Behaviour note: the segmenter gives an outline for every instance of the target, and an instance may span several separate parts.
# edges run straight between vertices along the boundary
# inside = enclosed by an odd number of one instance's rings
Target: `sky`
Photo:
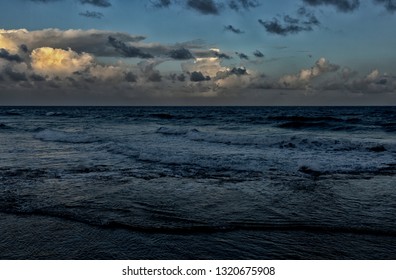
[[[0,105],[242,105],[270,106],[275,105],[396,105],[396,0],[147,0],[18,0],[10,1],[0,0]]]

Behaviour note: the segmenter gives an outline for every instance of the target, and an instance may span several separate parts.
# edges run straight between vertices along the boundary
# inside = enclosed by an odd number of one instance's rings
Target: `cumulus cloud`
[[[323,57],[316,61],[315,65],[309,69],[303,69],[297,74],[290,75],[286,75],[280,78],[278,83],[280,88],[299,89],[305,89],[310,83],[313,79],[318,77],[326,73],[331,72],[335,72],[340,68],[339,65],[332,64]]]
[[[92,65],[93,59],[91,55],[85,53],[79,54],[70,49],[68,50],[56,49],[47,47],[44,47],[33,50],[31,54],[31,65],[35,72],[39,74],[47,75],[51,76],[52,75],[66,76],[78,71],[82,71],[86,69]]]
[[[223,28],[227,31],[228,31],[232,32],[236,34],[242,34],[245,32],[241,30],[237,28],[236,28],[232,25],[228,25]]]
[[[44,46],[54,48],[66,49],[70,48],[77,52],[86,52],[98,56],[122,56],[122,54],[115,48],[108,43],[108,38],[112,37],[124,42],[133,43],[139,42],[145,39],[147,37],[136,35],[132,35],[127,33],[98,30],[70,30],[48,29],[33,31],[29,31],[25,29],[11,30],[4,30],[0,29],[0,47],[4,48],[12,52],[18,52],[21,45],[24,44],[26,48],[31,49],[39,48]]]
[[[289,15],[285,15],[282,17],[279,16],[274,18],[271,20],[265,20],[259,19],[258,22],[265,28],[268,33],[276,34],[284,36],[291,34],[295,34],[299,33],[303,31],[312,31],[314,27],[320,25],[320,23],[314,13],[309,11],[303,7],[298,9],[297,13],[298,19],[297,17],[293,17]]]
[[[338,11],[343,12],[351,12],[359,8],[360,4],[360,0],[303,0],[307,5],[314,6],[326,5],[330,6],[334,6]],[[386,1],[378,0],[384,2]],[[390,0],[389,1],[386,2],[390,2]]]
[[[88,10],[84,12],[80,12],[79,15],[84,17],[91,18],[100,19],[104,17],[104,15],[102,13],[93,11],[88,11]]]

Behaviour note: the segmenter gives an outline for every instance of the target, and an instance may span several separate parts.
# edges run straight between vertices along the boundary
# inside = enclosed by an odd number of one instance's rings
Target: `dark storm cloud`
[[[83,4],[88,4],[93,5],[95,6],[104,8],[112,6],[112,5],[109,1],[105,0],[80,0],[80,3]]]
[[[264,54],[258,50],[257,50],[253,52],[254,56],[261,58],[264,57]]]
[[[4,59],[8,61],[21,62],[23,61],[21,57],[19,55],[15,54],[10,54],[6,49],[0,48],[0,59]]]
[[[227,31],[233,32],[233,33],[238,34],[242,34],[245,32],[241,30],[240,29],[236,28],[235,27],[231,25],[228,25],[223,28]]]
[[[27,78],[25,73],[16,72],[10,68],[6,68],[5,71],[5,73],[11,80],[16,82],[21,81],[27,81]]]
[[[93,11],[88,11],[87,9],[87,11],[83,13],[81,12],[80,11],[79,15],[82,16],[90,18],[94,18],[99,19],[103,18],[104,15],[102,13]]]
[[[187,3],[187,7],[191,8],[203,14],[208,15],[208,14],[217,15],[219,14],[220,10],[219,6],[212,0],[188,0]]]
[[[338,11],[343,12],[351,12],[359,8],[360,2],[360,0],[303,0],[303,2],[311,6],[316,6],[325,5],[334,6]],[[390,2],[391,0],[387,1],[385,2]],[[384,2],[386,1],[381,1]]]
[[[193,59],[194,57],[189,50],[188,50],[184,48],[180,48],[180,49],[171,50],[169,53],[169,56],[174,59],[177,60],[184,60]]]
[[[299,18],[288,15],[283,16],[283,18],[278,17],[271,20],[265,20],[259,19],[258,22],[265,28],[268,33],[276,34],[284,36],[291,34],[295,34],[299,33],[303,31],[312,31],[314,26],[320,25],[319,21],[316,17],[313,12],[308,11],[306,8],[303,7],[297,10],[297,15]]]
[[[124,56],[127,57],[137,57],[146,59],[147,58],[152,58],[154,57],[150,54],[142,52],[141,50],[133,46],[128,45],[125,43],[109,35],[108,39],[108,43],[112,46],[120,53]]]
[[[240,53],[236,52],[236,53],[239,57],[241,59],[249,60],[249,58],[246,54],[242,53]]]
[[[379,4],[384,6],[387,11],[392,13],[396,11],[396,2],[391,0],[374,0],[375,3]]]
[[[228,5],[232,10],[239,11],[242,9],[243,9],[247,10],[251,8],[255,8],[259,6],[260,5],[258,1],[254,0],[231,0],[230,2],[229,0],[229,5]]]
[[[194,82],[207,81],[211,80],[212,79],[208,76],[205,77],[202,73],[203,72],[197,71],[195,71],[191,73],[190,77],[190,81]]]

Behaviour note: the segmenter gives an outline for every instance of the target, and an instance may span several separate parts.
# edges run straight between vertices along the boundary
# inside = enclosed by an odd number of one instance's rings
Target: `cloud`
[[[202,14],[206,15],[210,14],[214,15],[218,15],[220,11],[218,4],[217,4],[212,0],[187,0],[187,7],[188,7],[197,11]]]
[[[305,89],[309,86],[311,81],[315,78],[317,78],[326,73],[332,72],[336,72],[340,68],[339,65],[332,64],[323,57],[316,61],[314,66],[309,69],[301,69],[299,73],[291,75],[286,75],[280,78],[278,84],[280,88],[297,89]]]
[[[88,11],[88,10],[84,12],[80,12],[79,15],[82,16],[90,18],[94,18],[99,19],[103,18],[104,16],[102,13],[93,11]]]
[[[253,55],[259,58],[265,57],[264,56],[264,54],[258,50],[257,50],[253,52]]]
[[[191,73],[190,77],[190,81],[195,82],[208,81],[212,79],[208,76],[204,76],[201,72],[195,71]]]
[[[193,59],[194,57],[189,50],[188,50],[184,48],[180,48],[180,49],[171,50],[169,54],[170,57],[176,60],[184,60]]]
[[[233,33],[238,34],[242,34],[245,32],[241,30],[240,29],[236,28],[235,27],[231,25],[228,25],[223,28],[227,31],[233,32]]]
[[[172,3],[171,0],[157,0],[152,2],[153,7],[160,8],[165,8],[169,7]]]
[[[51,3],[61,1],[59,0],[30,0],[31,2],[44,3]]]
[[[387,11],[392,13],[396,11],[396,2],[393,0],[374,0],[375,3],[379,4],[384,6]]]
[[[7,67],[4,72],[12,81],[16,82],[23,81],[27,81],[27,77],[26,77],[25,73],[21,72],[14,71],[14,70],[8,67]]]
[[[240,53],[236,52],[236,53],[239,57],[240,59],[249,60],[249,58],[246,54],[242,53]]]
[[[112,4],[107,0],[80,0],[81,5],[82,4],[86,4],[93,5],[99,7],[106,8],[112,6]]]
[[[89,30],[72,30],[46,29],[34,31],[29,31],[25,29],[13,30],[4,30],[0,29],[0,46],[12,52],[18,52],[22,44],[26,46],[29,49],[33,49],[43,47],[48,47],[66,49],[70,48],[77,52],[84,52],[92,54],[96,56],[124,56],[107,42],[110,36],[124,42],[133,43],[139,42],[145,39],[147,37],[136,35],[132,35],[127,33],[98,30],[93,29]]]
[[[304,3],[311,6],[318,6],[323,5],[334,6],[338,11],[343,12],[351,12],[359,8],[360,4],[360,0],[303,0]],[[388,2],[391,0],[387,1]]]
[[[281,35],[284,36],[291,34],[295,34],[299,33],[303,31],[312,31],[314,26],[320,25],[319,21],[313,13],[303,7],[297,10],[297,15],[301,18],[295,18],[288,15],[284,15],[281,19],[280,16],[271,20],[265,21],[261,19],[257,21],[265,28],[268,33]]]
[[[240,76],[243,75],[247,75],[247,69],[244,67],[234,67],[230,69],[226,69],[225,71],[220,71],[217,73],[215,78],[216,80],[225,79],[232,75]]]
[[[137,57],[145,59],[149,58],[153,58],[153,55],[146,53],[142,52],[141,50],[136,47],[131,45],[127,45],[127,44],[109,35],[108,40],[109,44],[115,48],[121,54],[126,57]]]
[[[259,3],[259,2],[255,0],[233,0],[229,1],[228,5],[230,8],[231,9],[237,11],[237,12],[241,10],[242,9],[248,10],[251,8],[256,8],[261,5]]]
[[[0,59],[4,59],[8,61],[21,62],[23,61],[21,57],[19,55],[15,54],[10,54],[6,49],[0,48]]]
[[[90,55],[85,53],[79,54],[75,52],[70,49],[66,51],[61,49],[57,49],[46,47],[33,50],[31,54],[31,65],[35,72],[39,74],[51,76],[67,76],[79,71],[83,71],[93,64],[93,57]]]

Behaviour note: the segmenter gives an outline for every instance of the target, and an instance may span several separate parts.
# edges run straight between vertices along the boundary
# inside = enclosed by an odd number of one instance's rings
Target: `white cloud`
[[[41,47],[33,50],[31,54],[31,65],[36,73],[51,76],[68,76],[78,71],[84,71],[92,65],[94,58],[90,55],[86,53],[79,54],[70,49],[66,51],[62,49],[56,49],[48,47]]]

